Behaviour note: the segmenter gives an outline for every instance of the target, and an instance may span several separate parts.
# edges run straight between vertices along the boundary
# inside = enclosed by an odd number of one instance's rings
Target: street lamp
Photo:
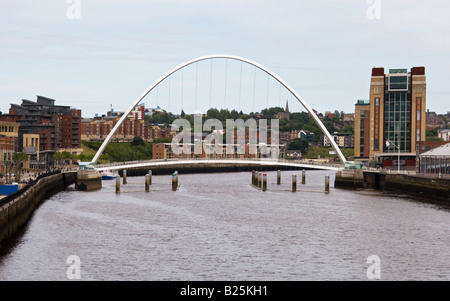
[[[396,144],[392,143],[394,146],[395,147],[398,149],[398,172],[400,172],[400,149],[399,145],[394,145]],[[389,147],[391,143],[389,139],[387,140],[386,141],[386,147]]]

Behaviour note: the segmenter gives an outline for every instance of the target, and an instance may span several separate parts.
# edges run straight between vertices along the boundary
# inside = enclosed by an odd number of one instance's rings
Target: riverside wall
[[[450,178],[440,178],[437,176],[409,174],[401,174],[387,173],[384,171],[373,171],[351,170],[342,170],[337,172],[335,179],[335,188],[356,189],[363,189],[367,188],[393,192],[414,196],[428,200],[435,200],[444,202],[450,204]]]
[[[68,186],[75,183],[76,179],[76,173],[62,173],[57,173],[42,177],[24,187],[13,194],[8,196],[0,201],[0,246],[6,240],[13,237],[16,232],[27,223],[36,208],[45,200],[52,195],[63,190]]]

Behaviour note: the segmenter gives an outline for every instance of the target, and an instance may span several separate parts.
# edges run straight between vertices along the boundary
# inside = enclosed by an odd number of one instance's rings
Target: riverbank
[[[382,170],[341,170],[336,173],[335,182],[335,188],[354,189],[358,190],[368,188],[399,193],[428,199],[442,201],[450,204],[450,176],[441,176],[434,174],[417,174],[413,172],[399,173]]]
[[[76,179],[76,175],[66,175],[58,171],[43,174],[20,189],[16,192],[0,199],[0,244],[13,236],[21,227],[25,225],[37,207],[50,196],[61,191],[66,187],[74,183]]]

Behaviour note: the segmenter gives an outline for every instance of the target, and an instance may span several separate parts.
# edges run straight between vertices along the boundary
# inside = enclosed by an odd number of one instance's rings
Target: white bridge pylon
[[[150,92],[163,81],[171,75],[181,69],[192,64],[202,61],[212,59],[230,59],[240,61],[251,65],[263,71],[268,74],[282,85],[294,95],[294,96],[308,112],[311,115],[322,131],[327,137],[343,165],[347,161],[342,152],[324,125],[315,113],[297,92],[282,79],[270,70],[263,66],[257,63],[245,58],[237,56],[224,54],[219,54],[217,55],[210,55],[197,58],[191,60],[181,64],[168,72],[152,84],[131,106],[122,116],[110,132],[96,153],[91,162],[92,164],[96,164],[99,158],[109,143],[112,137],[130,113],[142,100]]]

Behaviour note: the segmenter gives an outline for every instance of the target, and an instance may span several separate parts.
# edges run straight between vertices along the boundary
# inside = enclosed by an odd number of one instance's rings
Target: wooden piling
[[[120,176],[117,175],[116,178],[116,193],[119,193],[120,191]]]
[[[292,175],[292,192],[296,192],[297,188],[297,175]]]
[[[325,193],[327,194],[329,193],[330,183],[330,179],[329,175],[326,175],[325,178]]]
[[[255,186],[256,173],[257,172],[253,170],[252,173],[252,185]]]
[[[150,176],[148,173],[146,176],[145,174],[145,191],[148,192],[149,192],[149,184],[150,186],[149,182]]]
[[[267,190],[267,174],[263,174],[263,179],[262,190],[265,191]]]
[[[306,184],[306,172],[304,169],[302,172],[302,184]]]
[[[277,185],[281,185],[281,170],[278,170],[277,173]]]
[[[148,172],[149,178],[149,185],[153,184],[152,183],[152,170],[149,170],[149,174]]]
[[[175,171],[172,175],[172,191],[176,191],[178,188],[178,173],[176,172]]]
[[[127,171],[125,170],[123,170],[123,184],[127,184]]]

